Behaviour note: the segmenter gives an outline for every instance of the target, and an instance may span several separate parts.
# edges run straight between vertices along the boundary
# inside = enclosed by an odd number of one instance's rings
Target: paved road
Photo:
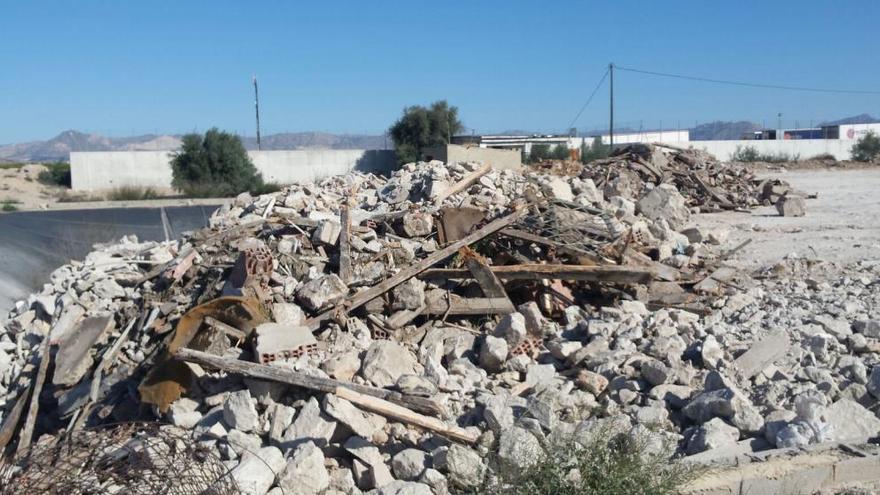
[[[71,260],[81,259],[93,249],[93,244],[114,241],[125,235],[135,234],[140,240],[165,240],[166,234],[162,224],[160,208],[113,208],[107,209],[17,212],[0,215],[0,319],[5,318],[6,313],[15,301],[37,290],[49,280],[49,274],[59,266]],[[183,232],[204,227],[216,206],[199,205],[195,206],[177,206],[165,208],[171,238],[179,237]]]

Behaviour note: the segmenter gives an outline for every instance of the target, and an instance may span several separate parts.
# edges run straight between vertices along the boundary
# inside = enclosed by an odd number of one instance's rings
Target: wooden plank
[[[364,291],[358,293],[342,303],[342,307],[346,313],[355,309],[390,290],[450,256],[460,248],[482,239],[504,228],[518,219],[525,209],[519,209],[504,217],[499,218],[459,240],[433,253],[424,259],[403,269],[382,282]],[[319,327],[320,323],[330,318],[339,311],[339,307],[334,307],[306,321],[306,325],[315,330]]]
[[[463,298],[454,294],[450,294],[451,301],[444,298],[432,303],[424,310],[424,314],[474,315],[493,314],[507,314],[512,313],[516,310],[508,298]]]
[[[541,280],[545,279],[564,280],[572,280],[630,284],[649,283],[653,276],[653,271],[646,269],[612,265],[604,266],[595,266],[552,264],[522,264],[518,265],[490,266],[491,272],[501,280]],[[461,279],[470,278],[471,272],[465,269],[447,269],[438,268],[426,270],[418,276],[422,279]]]
[[[578,263],[586,265],[590,264],[599,265],[603,265],[610,264],[611,262],[595,254],[560,244],[544,237],[514,228],[506,228],[501,231],[502,235],[555,248],[558,253],[566,255],[576,259]]]
[[[476,170],[466,175],[458,182],[452,185],[451,187],[434,198],[434,202],[438,204],[442,203],[445,199],[466,189],[476,182],[479,178],[488,173],[492,169],[491,165],[487,163]]]
[[[12,439],[25,407],[28,402],[29,394],[31,389],[30,384],[24,388],[12,408],[4,418],[4,422],[0,428],[0,454]]]
[[[351,224],[350,211],[347,205],[342,205],[340,212],[340,219],[341,229],[339,239],[340,254],[339,255],[339,278],[347,285],[351,282],[352,276],[351,247],[350,241],[351,233]]]
[[[399,405],[374,397],[362,394],[352,390],[341,387],[334,392],[337,396],[367,410],[384,416],[393,420],[420,427],[451,439],[470,444],[476,443],[480,435],[478,431],[470,431],[457,426],[448,424],[436,418],[424,416]]]
[[[680,274],[679,270],[671,266],[654,261],[644,254],[630,249],[624,256],[625,263],[630,265],[642,267],[652,272],[655,277],[661,280],[668,281],[676,281],[680,279]]]
[[[38,372],[31,395],[29,407],[25,422],[19,437],[19,442],[16,453],[18,455],[25,455],[29,450],[36,421],[39,408],[39,400],[41,391],[45,382],[49,363],[51,359],[49,352],[49,344],[50,340],[49,335],[45,335],[40,350],[40,358]]]
[[[312,376],[299,372],[276,366],[265,365],[237,359],[218,356],[186,348],[181,348],[173,355],[176,359],[210,367],[255,378],[277,382],[327,393],[334,393],[340,388],[346,388],[367,395],[387,400],[411,409],[430,414],[439,415],[444,414],[444,409],[437,401],[427,398],[405,395],[394,391],[330,379]]]
[[[485,296],[492,298],[509,298],[502,283],[487,264],[477,257],[476,253],[466,247],[458,251],[463,255],[467,269],[473,276],[482,289]]]

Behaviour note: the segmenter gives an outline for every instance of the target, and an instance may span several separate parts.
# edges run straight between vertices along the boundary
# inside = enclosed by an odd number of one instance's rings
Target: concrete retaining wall
[[[248,151],[249,156],[266,181],[284,184],[314,181],[328,176],[344,174],[352,170],[388,175],[396,166],[396,158],[393,151],[387,150],[300,150],[274,151]],[[137,186],[170,189],[172,176],[170,165],[171,151],[125,151],[121,152],[70,152],[72,189],[76,191],[94,191],[111,189],[123,186]]]
[[[752,147],[763,153],[778,153],[783,152],[792,155],[799,155],[800,159],[806,159],[820,154],[829,153],[839,160],[848,160],[852,157],[850,150],[856,141],[847,139],[805,139],[803,140],[722,140],[678,142],[666,140],[666,144],[687,148],[703,149],[716,156],[719,160],[728,161],[736,150],[737,146],[744,147]]]
[[[440,160],[444,162],[457,162],[478,161],[489,164],[496,169],[519,169],[522,165],[520,151],[516,150],[496,149],[492,148],[470,147],[458,145],[448,145],[424,150],[423,154],[426,159],[433,159]]]

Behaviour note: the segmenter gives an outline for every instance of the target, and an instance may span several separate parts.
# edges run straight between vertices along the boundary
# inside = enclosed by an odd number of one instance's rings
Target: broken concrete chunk
[[[113,317],[109,316],[95,316],[86,318],[79,323],[75,329],[67,334],[63,341],[59,342],[55,358],[55,369],[52,381],[54,385],[72,386],[76,384],[88,373],[94,362],[91,350],[95,344],[103,341],[114,326]]]
[[[395,455],[392,459],[391,464],[393,473],[399,480],[412,481],[418,480],[429,466],[426,453],[422,450],[411,448],[403,450]]]
[[[500,371],[508,355],[508,343],[503,339],[487,335],[483,341],[480,350],[479,356],[480,366],[491,372],[496,372]]]
[[[481,484],[485,473],[485,466],[481,457],[476,451],[467,447],[457,444],[451,444],[447,451],[440,453],[440,460],[435,452],[435,464],[439,464],[448,472],[450,482],[454,485],[464,489],[475,488]]]
[[[306,319],[302,310],[298,305],[291,303],[274,303],[272,307],[272,314],[276,322],[294,325],[301,325]]]
[[[315,351],[317,347],[317,342],[309,328],[304,326],[299,326],[294,324],[269,322],[258,325],[254,331],[253,350],[260,363],[267,364],[277,360],[281,360],[289,358],[297,358]]]
[[[223,405],[223,420],[230,428],[234,428],[244,432],[248,432],[258,430],[260,419],[255,406],[255,401],[251,396],[250,391],[246,389],[230,393],[227,397]]]
[[[332,246],[337,244],[341,230],[341,226],[337,221],[325,220],[320,223],[312,236],[312,242],[317,244],[319,243]]]
[[[496,326],[494,330],[494,335],[504,339],[507,343],[509,348],[512,349],[522,342],[526,338],[527,334],[526,321],[524,315],[518,312],[514,312],[503,316],[500,321]]]
[[[378,387],[387,387],[395,384],[401,375],[415,373],[416,359],[410,352],[398,343],[388,340],[373,341],[367,350],[362,361],[361,375]]]
[[[371,438],[373,434],[385,426],[387,421],[384,417],[363,411],[344,399],[339,398],[333,394],[327,394],[324,399],[323,406],[325,413],[350,428],[356,434],[366,438]]]
[[[337,303],[343,299],[348,293],[348,288],[336,274],[324,275],[305,284],[297,291],[297,299],[306,307],[311,310],[315,311]]]
[[[714,418],[701,425],[691,437],[687,445],[687,453],[691,455],[709,450],[730,447],[736,444],[740,437],[740,433],[738,429],[726,423],[721,418]]]
[[[392,292],[393,298],[392,309],[399,310],[418,310],[423,307],[425,300],[425,282],[412,278],[394,288]]]
[[[537,438],[528,430],[518,427],[513,427],[501,433],[499,444],[498,456],[507,465],[515,469],[527,469],[538,463],[545,455],[543,448]]]
[[[781,197],[776,203],[776,208],[780,216],[788,216],[799,217],[805,215],[805,200],[802,196],[796,195],[786,195]]]
[[[284,459],[282,453],[277,447],[262,447],[256,452],[245,452],[237,466],[230,473],[241,493],[248,495],[265,495],[275,482],[276,473],[280,473],[284,466]]]
[[[279,486],[289,493],[300,493],[306,495],[316,495],[322,493],[330,485],[330,476],[324,464],[325,460],[324,454],[314,443],[306,442],[296,447],[288,459],[285,467],[279,478]]]
[[[690,211],[686,205],[685,200],[673,185],[664,183],[654,188],[637,202],[638,211],[647,218],[657,221],[661,220],[665,220],[673,230],[678,230],[684,227],[690,221]]]
[[[430,235],[433,230],[433,218],[430,214],[423,212],[409,212],[404,215],[402,220],[405,233],[409,237],[424,237]]]
[[[282,448],[286,451],[304,442],[311,442],[320,447],[327,446],[336,428],[336,423],[322,412],[320,405],[315,397],[311,397],[301,409],[293,422],[285,431],[282,438]]]

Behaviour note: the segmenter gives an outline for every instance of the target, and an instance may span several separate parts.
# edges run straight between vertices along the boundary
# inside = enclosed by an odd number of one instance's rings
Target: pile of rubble
[[[675,440],[683,453],[695,454],[720,448],[771,448],[840,438],[828,416],[856,418],[869,429],[880,392],[876,323],[866,297],[878,298],[877,269],[844,285],[762,283],[758,288],[722,262],[743,245],[722,252],[726,232],[687,227],[699,196],[690,188],[683,197],[670,181],[647,182],[623,195],[621,174],[598,185],[593,179],[501,171],[476,163],[429,163],[407,164],[389,179],[354,173],[254,198],[244,194],[212,216],[210,227],[173,242],[158,243],[124,239],[56,270],[41,292],[15,305],[0,341],[0,444],[25,473],[30,445],[55,442],[98,424],[159,418],[223,460],[231,478],[244,493],[435,493],[479,487],[494,461],[522,469],[536,463],[549,440],[610,431]],[[709,189],[739,206],[743,190],[724,191],[718,182]],[[801,291],[821,290],[824,318]]]

